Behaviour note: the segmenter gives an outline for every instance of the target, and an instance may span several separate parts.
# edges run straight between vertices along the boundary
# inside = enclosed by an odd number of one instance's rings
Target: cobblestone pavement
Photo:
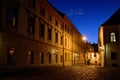
[[[81,67],[75,66],[77,67],[73,66],[75,67],[57,67],[37,69],[32,70],[27,72],[15,74],[10,76],[2,77],[1,76],[0,80],[120,80],[120,68],[104,68],[100,67],[88,66]]]

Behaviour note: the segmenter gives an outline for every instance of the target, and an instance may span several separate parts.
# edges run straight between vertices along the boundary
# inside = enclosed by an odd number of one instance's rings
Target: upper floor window
[[[48,19],[51,23],[52,21],[52,15],[49,15]]]
[[[58,26],[58,21],[56,19],[55,24],[55,26]]]
[[[42,7],[40,7],[40,14],[41,16],[45,16],[45,9]]]
[[[35,0],[30,0],[30,8],[35,8]]]
[[[30,33],[34,33],[35,31],[35,16],[29,16],[28,21],[28,32]]]
[[[64,24],[62,22],[61,26],[61,30],[64,30]]]
[[[39,28],[39,37],[40,37],[44,38],[45,34],[44,31],[45,33],[45,23],[42,23],[41,21]]]
[[[58,43],[58,32],[55,32],[55,42]]]
[[[63,36],[61,36],[61,46],[63,43]]]
[[[48,28],[48,40],[51,40],[52,38],[52,29],[50,28]]]
[[[8,9],[8,23],[12,26],[16,26],[17,24],[18,13],[18,9],[16,7],[12,6],[11,5]]]
[[[110,32],[110,41],[112,42],[116,42],[116,35],[113,31],[111,34]]]

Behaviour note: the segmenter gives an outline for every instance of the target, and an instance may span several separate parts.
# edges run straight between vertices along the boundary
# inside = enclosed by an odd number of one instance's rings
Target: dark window
[[[65,25],[65,31],[67,31],[67,25]]]
[[[65,51],[65,61],[67,61],[67,53]]]
[[[49,40],[53,39],[51,38],[52,36],[52,32],[51,28],[48,28],[48,40]]]
[[[58,63],[58,55],[56,55],[56,63]]]
[[[49,21],[52,22],[52,15],[49,15]]]
[[[42,7],[40,7],[40,14],[41,16],[45,16],[45,9]]]
[[[61,36],[61,45],[63,45],[63,36]]]
[[[39,30],[39,37],[45,38],[44,37],[45,25],[44,23],[40,23]]]
[[[30,0],[30,8],[35,8],[36,2],[36,0]]]
[[[12,26],[17,26],[18,18],[18,8],[14,7],[15,6],[10,6],[8,9],[8,24],[10,24]]]
[[[61,27],[61,29],[64,30],[64,24],[62,22]]]
[[[68,34],[70,31],[69,30],[69,26],[68,29]]]
[[[117,58],[117,53],[115,52],[111,52],[111,58],[112,60],[116,60]]]
[[[61,54],[61,62],[63,62],[63,56]]]
[[[67,39],[65,39],[65,48],[67,45]]]
[[[49,63],[51,63],[51,54],[49,52]]]
[[[33,16],[29,16],[28,25],[28,32],[30,33],[34,33],[35,31],[35,17]]]
[[[58,26],[58,21],[56,21],[55,24],[55,26]]]
[[[44,62],[44,53],[42,53],[41,56],[41,64],[45,63]]]
[[[55,42],[58,43],[58,33],[56,31],[55,36]]]

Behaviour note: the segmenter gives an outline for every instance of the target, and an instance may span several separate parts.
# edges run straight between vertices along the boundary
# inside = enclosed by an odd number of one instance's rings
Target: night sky
[[[105,22],[119,7],[120,9],[120,0],[48,0],[56,9],[64,13],[68,16],[71,21],[76,27],[83,36],[86,36],[88,42],[94,43],[93,42],[97,43],[98,41],[98,30],[101,24]]]

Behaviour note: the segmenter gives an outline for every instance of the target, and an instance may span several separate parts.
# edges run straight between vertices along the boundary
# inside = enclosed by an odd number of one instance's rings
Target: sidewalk
[[[20,66],[12,65],[1,65],[0,68],[0,77],[11,76],[12,75],[24,73],[32,71],[39,69],[42,71],[45,69],[49,70],[53,68],[53,69],[56,68],[62,68],[62,66],[58,66],[50,65],[52,66],[48,65],[38,65],[40,66],[36,65],[38,66],[34,65],[25,65],[27,66],[23,65],[25,66],[21,65],[23,66],[18,65]]]

